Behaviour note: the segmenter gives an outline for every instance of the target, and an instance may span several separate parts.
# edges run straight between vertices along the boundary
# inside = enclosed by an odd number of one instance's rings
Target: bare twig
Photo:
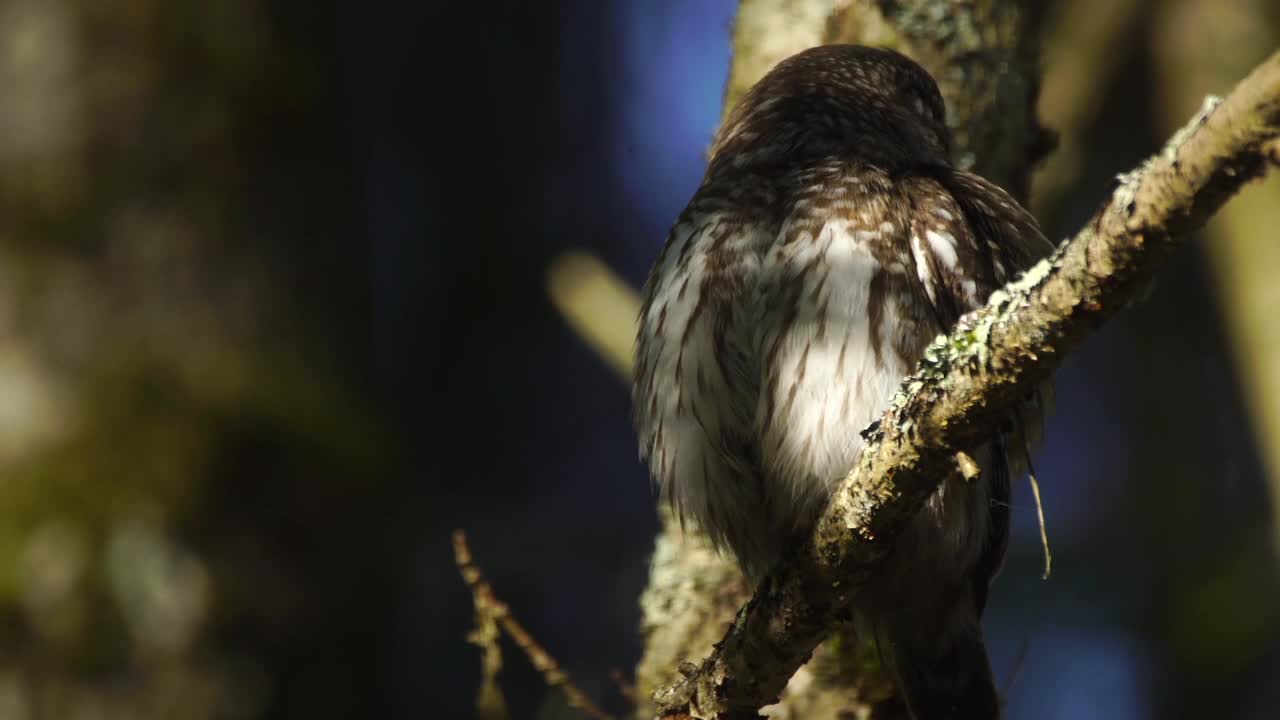
[[[1263,146],[1280,136],[1280,53],[1273,54],[1240,83],[1224,102],[1211,97],[1198,114],[1168,142],[1162,152],[1131,173],[1121,176],[1112,196],[1083,230],[1016,282],[994,294],[986,307],[961,319],[954,331],[932,343],[918,369],[906,382],[859,459],[858,468],[842,481],[808,545],[771,575],[741,611],[723,641],[695,673],[659,693],[660,710],[666,717],[732,718],[746,715],[777,699],[788,679],[836,624],[838,615],[892,544],[898,530],[954,467],[954,452],[982,440],[1029,390],[1046,379],[1063,358],[1104,322],[1139,297],[1150,275],[1181,238],[1204,223],[1243,183],[1260,175],[1269,165]]]
[[[1028,478],[1031,487],[1036,508],[1037,517],[1044,556],[1044,568],[1042,579],[1049,579],[1052,569],[1052,555],[1049,544],[1040,487],[1034,467],[1029,467]],[[1028,447],[1027,457],[1030,458],[1030,451]]]
[[[472,594],[480,629],[491,623],[501,627],[526,655],[548,685],[559,689],[564,693],[569,704],[595,720],[612,720],[610,716],[601,709],[572,681],[555,660],[523,627],[511,614],[507,605],[496,597],[490,585],[485,581],[479,568],[475,565],[464,534],[460,529],[452,535],[455,561]],[[478,643],[485,649],[486,657],[484,665],[487,682],[494,682],[496,670],[490,675],[490,653],[497,653],[496,639],[479,630],[471,637],[483,639]],[[496,664],[500,668],[500,658]]]
[[[492,601],[492,596],[483,580],[479,571],[474,565],[462,531],[456,531],[454,537],[455,560],[468,586],[472,591],[475,610],[475,627],[466,640],[482,649],[482,677],[476,700],[477,716],[483,720],[505,720],[508,716],[505,700],[497,680],[503,663],[500,645],[500,630],[498,622],[498,608],[501,604]]]

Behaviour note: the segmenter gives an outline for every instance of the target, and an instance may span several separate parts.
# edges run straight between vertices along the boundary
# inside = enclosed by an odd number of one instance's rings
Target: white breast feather
[[[868,243],[887,230],[858,230],[842,219],[823,225],[814,243],[803,236],[781,247],[782,253],[769,253],[762,267],[762,277],[774,281],[767,298],[761,352],[766,364],[765,375],[783,378],[774,385],[764,384],[756,418],[766,479],[793,502],[822,505],[833,486],[850,469],[863,443],[860,432],[883,412],[889,398],[909,369],[892,352],[882,352],[878,361],[870,337],[872,330],[868,306],[873,277],[881,268]],[[887,332],[897,324],[897,302],[890,298],[880,328],[882,348],[891,347]],[[809,268],[809,261],[822,256],[821,268]],[[797,297],[794,309],[785,299]],[[787,313],[796,313],[788,323]]]
[[[716,216],[700,216],[673,228],[670,244],[654,276],[651,300],[641,321],[638,356],[641,361],[635,399],[643,458],[650,458],[651,472],[663,495],[672,501],[682,519],[689,519],[710,532],[714,540],[723,544],[727,534],[741,536],[746,529],[735,526],[749,522],[761,501],[749,465],[726,446],[726,441],[750,433],[749,400],[742,396],[752,386],[739,377],[726,377],[725,367],[736,367],[732,359],[719,357],[723,349],[715,344],[716,323],[732,320],[722,315],[748,303],[746,298],[723,298],[719,304],[712,302],[705,284],[708,245],[723,233],[734,233],[723,240],[723,249],[731,249],[740,264],[729,272],[753,276],[756,255],[754,235],[732,230]]]

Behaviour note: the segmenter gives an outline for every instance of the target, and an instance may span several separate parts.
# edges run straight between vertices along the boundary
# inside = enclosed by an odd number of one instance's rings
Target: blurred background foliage
[[[734,0],[639,0],[482,3],[114,0],[0,0],[0,719],[470,717],[479,657],[466,643],[471,603],[450,562],[448,531],[462,526],[500,595],[591,695],[621,713],[626,708],[609,671],[629,672],[639,655],[636,605],[656,524],[645,471],[636,460],[625,386],[550,301],[544,276],[567,251],[579,269],[600,263],[637,288],[675,215],[696,186],[725,85]],[[1040,458],[1056,576],[1040,582],[1038,537],[1026,487],[1015,496],[1016,542],[987,616],[998,673],[1008,678],[1024,643],[1030,648],[1010,697],[1012,718],[1272,718],[1280,704],[1280,537],[1274,521],[1280,502],[1280,244],[1280,186],[1274,178],[1239,197],[1207,231],[1208,241],[1176,256],[1146,302],[1104,330],[1061,371],[1059,407]],[[1280,42],[1280,14],[1269,0],[1083,0],[1055,3],[1046,38],[1043,120],[1063,134],[1061,148],[1036,177],[1032,196],[1051,238],[1066,237],[1106,195],[1109,179],[1153,151],[1209,91],[1221,93]],[[512,717],[572,717],[510,647],[502,679]]]
[[[371,378],[367,244],[363,243],[361,127],[355,109],[333,94],[358,47],[345,36],[334,10],[234,0],[220,2],[4,0],[0,13],[0,718],[189,718],[357,716],[391,694],[384,614],[391,606],[380,530],[390,460],[387,427],[364,388]]]

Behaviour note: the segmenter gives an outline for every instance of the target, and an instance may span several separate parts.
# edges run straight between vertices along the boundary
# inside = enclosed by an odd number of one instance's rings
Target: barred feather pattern
[[[996,185],[950,166],[942,100],[926,72],[897,53],[853,46],[829,46],[808,51],[783,62],[746,95],[717,138],[705,180],[673,228],[646,284],[637,342],[633,398],[640,445],[660,491],[680,516],[734,554],[751,577],[759,578],[811,529],[837,483],[852,469],[863,446],[862,431],[885,411],[890,398],[932,340],[1049,248],[1032,217]],[[1024,438],[1040,411],[1032,406],[974,453],[984,471],[976,482],[948,477],[909,524],[860,608],[894,662],[907,704],[915,717],[981,717],[998,713],[979,623],[989,582],[1002,564],[1008,532],[1008,478],[1024,464]]]

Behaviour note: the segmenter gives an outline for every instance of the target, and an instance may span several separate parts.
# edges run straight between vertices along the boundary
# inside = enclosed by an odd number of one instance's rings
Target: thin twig
[[[497,597],[474,562],[463,531],[457,529],[452,536],[455,560],[464,580],[471,591],[478,615],[487,615],[496,622],[525,654],[549,686],[561,689],[570,705],[594,720],[612,720],[611,716],[598,707],[572,680],[556,661],[523,627],[511,614],[508,606]]]
[[[478,569],[471,563],[471,556],[462,532],[458,530],[454,537],[455,558],[465,581],[472,590],[475,613],[475,628],[467,635],[467,641],[482,649],[481,682],[476,701],[477,715],[483,720],[504,720],[509,717],[504,699],[497,678],[502,669],[503,659],[499,642],[501,633],[498,621],[498,603],[494,603],[483,582]]]
[[[1036,507],[1037,516],[1044,557],[1044,570],[1042,578],[1046,580],[1051,576],[1052,556],[1047,535],[1041,492],[1034,468],[1028,460],[1029,469],[1028,476]]]

